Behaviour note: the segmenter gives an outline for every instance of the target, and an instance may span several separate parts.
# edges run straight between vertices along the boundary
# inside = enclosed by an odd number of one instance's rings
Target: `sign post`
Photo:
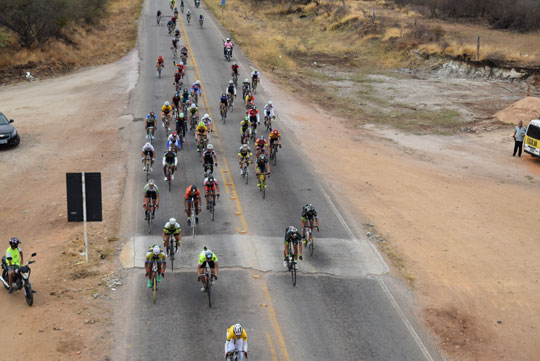
[[[85,172],[82,172],[82,192],[83,220],[84,236],[85,248],[85,261],[88,262],[88,246],[87,227],[87,216],[86,201],[86,197],[85,176]]]
[[[223,12],[226,2],[226,0],[221,0],[222,14],[222,19],[224,15],[223,16]]]

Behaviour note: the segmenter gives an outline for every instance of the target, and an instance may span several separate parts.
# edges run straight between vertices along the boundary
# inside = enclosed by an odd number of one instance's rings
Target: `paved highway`
[[[195,238],[185,234],[173,273],[169,271],[160,286],[156,305],[144,281],[143,256],[149,245],[160,241],[162,225],[171,217],[177,217],[185,233],[189,231],[183,207],[183,195],[188,184],[203,185],[203,170],[191,134],[185,149],[179,153],[179,170],[169,193],[159,165],[154,166],[153,175],[161,191],[161,202],[152,232],[148,234],[142,208],[142,191],[145,181],[139,155],[145,141],[143,117],[151,110],[158,114],[163,101],[171,99],[174,91],[172,57],[165,21],[157,27],[155,16],[158,9],[169,15],[167,0],[145,1],[139,27],[138,49],[140,58],[139,81],[130,98],[129,110],[136,118],[130,144],[131,154],[123,223],[130,240],[124,251],[124,258],[131,267],[117,308],[113,360],[217,360],[222,358],[225,329],[238,321],[247,329],[249,342],[249,360],[441,360],[431,341],[419,336],[424,334],[400,307],[386,285],[388,268],[371,244],[356,237],[325,189],[311,169],[308,155],[297,146],[296,135],[288,130],[286,117],[279,115],[279,103],[275,106],[279,119],[276,124],[282,133],[283,147],[268,182],[267,197],[263,200],[252,177],[247,185],[240,176],[236,156],[239,145],[239,123],[243,115],[240,105],[228,117],[225,125],[219,119],[218,99],[230,78],[230,64],[225,61],[222,51],[223,30],[202,4],[200,9],[195,9],[191,0],[186,0],[195,20],[201,12],[205,17],[204,27],[200,28],[197,22],[187,25],[184,14],[180,16],[181,43],[189,47],[186,85],[200,79],[204,88],[200,115],[209,112],[218,128],[209,141],[217,148],[219,165],[214,172],[220,184],[222,197],[217,203],[214,222],[206,211],[201,215]],[[307,203],[313,203],[319,213],[321,232],[315,234],[315,254],[301,263],[296,287],[292,286],[289,274],[282,265],[283,234],[288,225],[300,226],[301,207]],[[196,259],[204,244],[218,254],[221,271],[214,288],[212,309],[208,307],[206,295],[199,290],[195,272]],[[239,49],[235,49],[234,59],[240,63],[240,80],[248,76],[252,68]],[[166,144],[164,131],[159,127],[155,144],[159,163]],[[272,95],[264,93],[264,79],[256,94],[256,105],[260,110]],[[155,60],[160,54],[165,56],[166,66],[161,80],[155,74]]]

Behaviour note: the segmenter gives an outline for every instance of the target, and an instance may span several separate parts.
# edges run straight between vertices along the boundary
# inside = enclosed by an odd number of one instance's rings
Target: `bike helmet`
[[[246,115],[244,118],[244,121],[248,121],[249,119],[248,115],[247,117]]]
[[[257,110],[257,108],[258,107],[254,106],[253,105],[252,110]]]
[[[9,242],[10,246],[14,247],[18,247],[16,246],[21,243],[20,241],[17,237],[14,237],[10,238]]]
[[[271,100],[269,100],[268,103],[268,105],[272,105],[273,104]]]
[[[223,92],[221,96],[222,98],[226,97],[226,94],[224,93]]]
[[[178,65],[183,66],[184,64],[181,60],[178,64]]]
[[[230,42],[230,38],[227,38],[226,41],[229,42]]]
[[[232,64],[234,67],[236,64],[236,62],[234,60]]]
[[[176,221],[177,222],[175,218],[173,217],[169,219],[169,224],[172,225],[176,225]]]
[[[249,83],[249,81],[246,77],[244,80],[244,83]]]
[[[164,105],[166,106],[170,106],[170,103],[167,101],[165,101]]]
[[[205,114],[204,114],[203,118],[210,118],[209,114],[207,113]]]
[[[279,133],[278,129],[274,129],[273,132],[274,135],[278,135]]]
[[[254,73],[258,73],[258,70],[256,69],[253,70]]]
[[[161,250],[159,246],[158,245],[154,245],[152,249],[154,255],[156,256],[160,254],[161,252]]]
[[[233,80],[229,80],[229,84],[233,84],[234,83]]]
[[[234,334],[238,337],[240,337],[242,335],[243,331],[243,327],[239,324],[238,323],[233,326],[233,328]]]
[[[313,204],[308,204],[304,207],[307,208],[305,209],[309,211],[314,209],[315,208],[311,205]]]
[[[205,255],[206,255],[206,259],[211,260],[213,256],[213,255],[212,251],[208,250],[206,250]]]
[[[201,85],[200,80],[196,80],[195,83],[195,84],[200,85],[200,83]]]
[[[198,125],[198,127],[201,126],[199,127],[204,127],[205,125],[203,121],[200,121]]]
[[[298,231],[297,228],[296,228],[293,226],[289,226],[287,232],[290,233],[296,233]]]
[[[213,150],[214,148],[215,147],[211,144],[208,144],[207,147],[208,150]]]
[[[264,154],[261,154],[259,158],[261,160],[265,160],[265,158],[266,158]]]
[[[264,141],[265,140],[264,136],[261,135],[259,139],[259,140]]]
[[[192,186],[191,189],[191,191],[189,191],[193,194],[195,194],[197,191],[198,190],[196,186]]]
[[[247,144],[243,144],[242,147],[243,149],[247,150],[248,149],[248,145]]]
[[[172,135],[173,138],[178,136],[177,132],[175,131],[173,131],[171,135]]]
[[[144,146],[144,148],[150,148],[152,146],[150,142],[146,142]]]
[[[188,93],[188,89],[186,88],[184,88],[183,91],[183,93]]]
[[[214,178],[212,174],[210,173],[207,178],[207,180],[209,183],[213,183],[214,182]]]
[[[156,184],[155,183],[153,179],[151,179],[148,181],[148,185],[152,187]]]
[[[195,103],[192,103],[190,107],[192,108],[196,108],[197,107]]]

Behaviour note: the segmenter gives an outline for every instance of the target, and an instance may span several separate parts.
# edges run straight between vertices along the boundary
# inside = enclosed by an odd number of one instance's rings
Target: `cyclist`
[[[177,90],[173,96],[171,100],[172,103],[174,108],[179,112],[180,110],[180,103],[181,99],[180,94]]]
[[[191,16],[191,12],[190,9],[186,9],[186,16],[188,23],[189,24]]]
[[[231,55],[232,57],[233,45],[231,41],[228,37],[224,43],[224,55],[226,55],[227,49],[231,49],[230,50]]]
[[[172,44],[171,49],[175,49],[175,56],[176,54],[178,49],[178,45],[179,39],[178,39],[175,37],[173,37],[171,43]]]
[[[177,68],[177,72],[179,72],[183,77],[185,73],[185,65],[181,60],[180,62],[176,64]]]
[[[148,210],[148,205],[150,202],[151,198],[154,204],[154,209],[151,216],[154,218],[154,214],[155,210],[159,208],[160,198],[159,190],[153,179],[150,179],[143,189],[143,208],[146,210],[144,211]]]
[[[219,98],[218,104],[220,109],[220,112],[223,112],[227,110],[229,103],[229,96],[224,93],[222,93],[222,94]]]
[[[183,84],[182,76],[180,72],[176,71],[174,75],[174,82],[175,88],[176,90],[180,89]]]
[[[184,8],[184,0],[181,0],[181,4],[180,7],[183,8]]]
[[[181,48],[180,53],[182,58],[183,56],[185,59],[185,64],[183,65],[187,65],[187,61],[188,51],[187,47],[185,45]]]
[[[319,231],[319,222],[316,210],[315,209],[312,204],[307,204],[302,208],[301,219],[303,230],[304,245],[306,242],[305,237],[306,233],[305,229],[306,229],[307,222],[309,221],[311,227],[313,227],[314,220],[315,220],[317,231]]]
[[[191,202],[194,202],[194,207],[196,215],[195,220],[198,225],[198,215],[201,210],[200,197],[200,192],[195,185],[189,185],[186,190],[184,203],[188,221],[188,225],[191,226]]]
[[[170,113],[172,112],[172,108],[169,102],[165,100],[164,104],[161,109],[161,114],[163,126],[164,128],[166,127],[165,122],[165,118],[167,118],[168,119],[169,127],[168,129],[170,130]]]
[[[5,256],[6,261],[7,265],[8,277],[9,288],[8,293],[12,294],[12,289],[13,279],[15,272],[16,268],[20,267],[23,263],[23,250],[19,247],[20,241],[17,237],[12,237],[9,241],[9,246],[6,251]]]
[[[169,0],[170,6],[170,8],[172,11],[175,5],[175,0]]]
[[[235,98],[236,96],[236,88],[234,85],[234,84],[233,80],[229,80],[226,90],[227,95],[229,96],[230,102],[232,104],[234,96]]]
[[[146,138],[149,138],[150,128],[153,128],[155,132],[156,126],[155,122],[156,120],[156,115],[152,112],[150,112],[146,117],[145,122],[146,134],[147,132]]]
[[[205,290],[205,282],[204,275],[207,263],[211,271],[211,278],[217,281],[218,271],[219,273],[218,257],[210,250],[205,246],[204,246],[202,251],[199,255],[198,264],[198,276],[197,281],[201,282],[202,286],[201,291]]]
[[[142,148],[142,152],[141,154],[143,166],[143,171],[146,171],[146,167],[145,160],[146,156],[149,155],[151,156],[150,165],[150,171],[152,171],[152,169],[155,157],[155,150],[153,146],[148,142],[146,142]]]
[[[265,154],[267,147],[268,144],[264,136],[259,136],[261,137],[257,139],[255,143],[256,151],[256,157],[258,158],[261,154]]]
[[[257,108],[257,107],[253,106],[248,112],[248,115],[252,124],[253,134],[255,137],[256,133],[256,128],[258,124],[260,124],[259,112]]]
[[[191,116],[191,120],[199,118],[198,117],[199,107],[198,109],[197,104],[193,103],[189,108],[189,112]]]
[[[235,62],[233,62],[231,68],[231,76],[234,77],[236,75],[237,78],[239,74],[239,65]]]
[[[201,120],[204,124],[210,133],[211,132],[213,131],[213,122],[209,115],[210,114],[205,114],[201,119]]]
[[[282,147],[281,140],[281,135],[278,129],[274,129],[269,135],[269,144],[271,150],[274,143],[276,143],[280,148]]]
[[[164,66],[164,60],[163,55],[162,57],[161,55],[157,57],[156,67],[159,71],[160,66],[162,69]]]
[[[176,17],[172,16],[170,20],[171,20],[174,26],[176,26]]]
[[[264,111],[265,121],[266,124],[266,119],[270,118],[270,119],[274,118],[274,109],[273,104],[271,100],[270,99],[264,107]]]
[[[175,24],[172,19],[169,19],[167,23],[167,27],[169,32],[168,34],[170,35]]]
[[[294,258],[296,260],[303,260],[302,251],[302,243],[301,241],[303,237],[294,226],[289,226],[286,230],[284,244],[284,259],[283,263],[284,267],[287,267],[287,263],[288,247],[290,242],[293,242]]]
[[[251,91],[250,89],[244,97],[245,104],[246,108],[246,111],[249,111],[250,108],[254,106],[254,96]]]
[[[265,173],[269,178],[270,176],[270,167],[269,163],[264,154],[261,154],[258,158],[255,165],[256,171],[257,182],[257,186],[260,187],[260,183],[259,176],[260,174]]]
[[[206,150],[202,153],[201,157],[201,161],[203,164],[205,174],[207,174],[208,170],[212,173],[213,173],[214,169],[214,163],[217,168],[218,163],[217,162],[217,157],[216,153],[212,144],[208,144]]]
[[[162,13],[161,10],[157,10],[157,20],[158,26],[161,18]]]
[[[245,116],[241,122],[240,123],[241,127],[240,131],[241,137],[241,143],[244,144],[248,141],[247,140],[251,134],[251,123],[248,116]]]
[[[200,14],[199,18],[199,22],[203,23],[202,22],[204,21],[204,17],[203,14]]]
[[[245,100],[246,95],[247,96],[251,89],[251,86],[249,81],[248,78],[245,78],[242,84],[242,96]]]
[[[247,340],[247,334],[245,330],[241,325],[237,323],[229,328],[226,333],[225,352],[225,357],[227,357],[235,351],[238,351],[239,355],[238,361],[243,361],[244,356],[247,358],[248,345]]]
[[[256,69],[254,69],[251,74],[252,84],[252,88],[255,88],[255,83],[257,83],[260,79],[260,72]]]
[[[173,13],[175,18],[179,17],[178,16],[178,10],[175,6]]]
[[[187,88],[184,88],[181,95],[181,99],[182,105],[186,105],[189,100],[190,96],[190,94]]]
[[[163,166],[164,180],[167,181],[166,168],[168,167],[170,171],[171,176],[171,180],[174,180],[174,171],[176,170],[178,161],[176,154],[173,150],[173,146],[169,146],[168,149],[164,154],[162,162]]]
[[[202,90],[200,81],[198,80],[196,80],[193,84],[191,90],[191,95],[196,101],[194,102],[198,103],[198,96],[202,94]]]
[[[176,121],[176,133],[181,133],[181,137],[180,134],[179,135],[179,139],[181,142],[185,140],[185,135],[186,129],[185,124],[186,126],[186,118],[185,113],[181,112],[177,114]]]
[[[197,126],[196,129],[195,133],[196,139],[196,143],[198,146],[205,143],[203,143],[206,138],[207,141],[208,135],[208,130],[203,121],[200,121]],[[198,151],[200,152],[202,148],[198,147]]]
[[[164,272],[166,268],[166,255],[157,244],[153,244],[148,250],[145,256],[145,265],[146,275],[148,278],[147,287],[150,288],[152,287],[152,272],[151,267],[153,262],[156,261],[158,270],[157,281],[159,284],[164,276]]]
[[[174,253],[177,253],[179,247],[181,242],[181,227],[175,218],[171,217],[168,222],[164,225],[163,232],[163,239],[165,247],[165,249],[168,249],[169,245],[169,239],[172,234],[176,242],[176,252]]]
[[[205,194],[207,209],[209,209],[209,200],[211,196],[211,194],[216,192],[217,189],[217,196],[219,199],[220,195],[220,191],[218,181],[213,177],[212,173],[209,173],[207,177],[205,178],[204,182],[205,190]]]
[[[181,142],[177,132],[175,131],[173,131],[169,136],[166,144],[166,148],[168,149],[172,147],[172,149],[175,153],[181,150]]]
[[[244,174],[243,167],[243,162],[247,162],[248,167],[251,162],[252,152],[248,145],[249,144],[243,144],[240,148],[238,152],[238,157],[240,169],[240,173],[243,177]]]

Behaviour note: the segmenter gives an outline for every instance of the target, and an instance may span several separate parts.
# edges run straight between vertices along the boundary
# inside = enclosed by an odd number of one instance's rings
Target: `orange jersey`
[[[276,139],[280,138],[281,134],[280,135],[279,131],[277,135],[272,132],[269,135],[269,139]]]
[[[191,192],[192,186],[190,186],[186,189],[185,198],[186,199],[188,199],[193,196],[191,194]],[[193,197],[198,198],[200,198],[200,191],[198,188],[197,191],[195,195]]]

